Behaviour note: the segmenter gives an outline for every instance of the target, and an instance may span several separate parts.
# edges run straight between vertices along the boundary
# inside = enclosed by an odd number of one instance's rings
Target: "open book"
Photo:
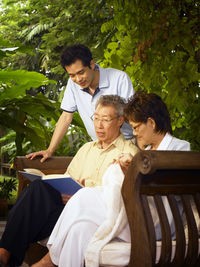
[[[19,171],[23,176],[31,181],[38,180],[36,179],[41,179],[52,186],[58,191],[62,194],[72,195],[77,192],[77,191],[83,187],[81,184],[72,178],[67,176],[66,174],[52,174],[46,175],[39,170],[37,169],[24,169],[24,171]]]

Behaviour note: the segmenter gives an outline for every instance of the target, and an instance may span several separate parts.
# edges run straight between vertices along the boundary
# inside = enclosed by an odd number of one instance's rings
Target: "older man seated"
[[[40,180],[32,183],[21,194],[9,215],[6,227],[0,242],[0,257],[1,265],[6,264],[10,266],[20,265],[23,261],[26,250],[30,243],[46,238],[50,235],[64,207],[63,199],[66,203],[70,196],[61,196],[59,192],[46,183]],[[118,158],[121,153],[130,153],[134,156],[138,150],[131,140],[126,140],[120,132],[120,128],[124,121],[124,100],[118,96],[114,95],[101,96],[96,104],[95,114],[91,118],[94,122],[95,129],[98,140],[85,144],[77,153],[70,164],[66,172],[69,175],[80,182],[84,183],[86,187],[93,187],[101,185],[102,181],[102,177],[105,171],[113,160],[113,159]]]

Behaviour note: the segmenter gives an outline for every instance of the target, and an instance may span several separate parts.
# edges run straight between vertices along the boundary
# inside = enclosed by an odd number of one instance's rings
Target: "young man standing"
[[[37,156],[42,156],[41,163],[53,154],[55,150],[67,131],[72,120],[74,111],[78,111],[83,121],[88,133],[94,141],[97,139],[93,123],[90,117],[94,114],[96,101],[102,95],[117,95],[122,97],[126,100],[135,93],[129,76],[125,72],[111,68],[102,68],[97,64],[95,64],[90,51],[86,46],[80,44],[78,45],[67,46],[63,51],[61,55],[61,64],[70,77],[68,81],[63,99],[61,104],[61,108],[63,111],[58,121],[49,146],[46,150],[41,151],[30,154],[26,157],[32,159]],[[124,123],[121,130],[127,140],[133,137],[130,125]]]

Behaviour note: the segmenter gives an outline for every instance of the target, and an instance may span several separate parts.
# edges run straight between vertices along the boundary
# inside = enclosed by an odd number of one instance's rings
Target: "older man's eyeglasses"
[[[100,122],[104,124],[108,124],[115,119],[116,119],[119,117],[117,116],[113,118],[107,119],[109,118],[101,118],[94,115],[91,116],[92,121],[96,122],[94,123]]]

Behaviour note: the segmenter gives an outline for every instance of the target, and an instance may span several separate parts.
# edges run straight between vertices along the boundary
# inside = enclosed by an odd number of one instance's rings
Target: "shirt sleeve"
[[[70,78],[69,78],[64,94],[64,96],[61,103],[61,109],[63,110],[71,113],[77,111],[76,99],[74,93],[75,89],[76,89],[74,85],[74,84]]]
[[[120,96],[126,99],[127,102],[128,100],[134,93],[134,91],[131,79],[130,78],[127,73],[124,72],[123,71],[119,80],[118,87],[118,91]]]
[[[190,145],[190,143],[184,140],[179,140],[181,141],[177,142],[176,146],[176,150],[186,151],[190,151],[191,150]]]

